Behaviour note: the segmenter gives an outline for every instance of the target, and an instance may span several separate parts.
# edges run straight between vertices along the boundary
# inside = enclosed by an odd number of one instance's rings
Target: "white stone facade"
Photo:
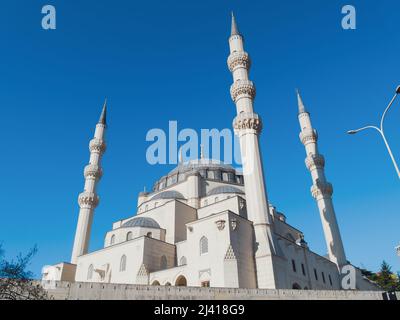
[[[233,124],[235,132],[239,137],[243,162],[243,172],[218,161],[203,158],[179,164],[175,169],[154,183],[153,191],[139,193],[136,215],[116,221],[105,235],[103,249],[88,254],[87,249],[94,209],[98,202],[96,186],[101,176],[100,160],[105,148],[104,135],[106,127],[105,110],[96,128],[95,138],[90,144],[91,160],[85,171],[85,190],[79,201],[81,207],[71,263],[65,267],[68,272],[57,272],[51,269],[43,275],[43,280],[54,280],[69,281],[97,283],[233,288],[271,289],[339,290],[341,286],[340,266],[346,263],[338,227],[323,170],[322,159],[316,148],[316,140],[305,143],[308,155],[307,165],[313,176],[313,182],[324,182],[326,196],[316,196],[319,207],[327,216],[322,222],[330,249],[327,257],[320,256],[309,249],[301,231],[287,223],[285,215],[269,204],[264,179],[260,149],[258,141],[262,126],[261,117],[254,112],[255,85],[249,80],[250,57],[244,50],[243,40],[233,17],[228,63],[234,82],[231,88],[232,98],[237,108],[237,115]],[[302,138],[307,139],[305,131],[313,133],[308,113],[301,116]],[[375,286],[364,280],[358,271],[357,289],[374,290]]]

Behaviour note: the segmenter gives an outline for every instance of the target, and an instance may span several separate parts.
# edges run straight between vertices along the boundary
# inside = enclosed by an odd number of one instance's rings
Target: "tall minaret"
[[[234,82],[231,87],[231,97],[236,105],[237,115],[233,122],[235,134],[239,136],[244,178],[248,217],[254,224],[256,248],[255,259],[256,263],[257,283],[258,288],[276,288],[273,256],[275,251],[271,227],[271,218],[269,212],[269,208],[264,180],[264,176],[259,145],[259,137],[262,128],[261,117],[253,111],[253,101],[255,97],[255,87],[252,81],[249,80],[250,57],[244,50],[244,43],[242,35],[240,34],[233,13],[232,18],[231,35],[229,39],[230,55],[228,58],[228,66],[233,76]]]
[[[78,201],[80,208],[74,243],[71,260],[71,264],[76,264],[78,256],[88,253],[88,249],[94,210],[97,206],[99,202],[99,198],[96,192],[97,183],[101,178],[102,174],[101,161],[102,156],[106,148],[105,140],[106,118],[106,103],[105,101],[100,118],[95,130],[94,137],[89,143],[90,157],[89,163],[84,170],[85,183],[84,190],[78,197]]]
[[[338,225],[332,200],[333,188],[331,184],[326,179],[324,170],[325,162],[324,158],[318,151],[318,147],[317,142],[318,138],[317,131],[312,127],[310,115],[306,110],[299,92],[297,91],[298,104],[299,112],[298,117],[301,129],[300,139],[305,147],[307,157],[305,160],[306,166],[310,172],[312,177],[313,183],[311,190],[312,196],[316,199],[320,214],[329,256],[329,259],[340,267],[347,263]]]

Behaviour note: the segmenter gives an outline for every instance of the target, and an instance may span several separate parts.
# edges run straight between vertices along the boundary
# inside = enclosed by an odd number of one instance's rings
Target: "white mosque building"
[[[288,223],[285,215],[269,204],[266,189],[259,142],[262,126],[261,118],[254,110],[255,85],[249,79],[250,59],[244,48],[243,36],[239,33],[234,16],[229,40],[230,54],[228,58],[228,66],[233,78],[231,95],[237,109],[237,116],[233,122],[234,132],[239,138],[244,171],[238,171],[231,166],[202,157],[188,162],[180,162],[176,168],[155,182],[152,192],[141,192],[138,197],[137,212],[134,216],[114,222],[104,238],[104,248],[88,253],[89,242],[94,211],[99,202],[96,189],[102,174],[101,159],[105,151],[106,105],[104,107],[93,138],[90,142],[90,160],[84,171],[85,181],[84,191],[78,196],[80,208],[71,262],[58,264],[44,269],[43,280],[172,286],[285,289],[341,290],[341,268],[349,263],[346,258],[332,201],[333,187],[326,179],[324,169],[325,161],[317,146],[318,135],[311,123],[311,119],[298,92],[300,139],[306,150],[306,166],[310,172],[313,182],[311,192],[317,203],[321,219],[328,252],[328,256],[322,256],[310,250],[304,239],[303,233]],[[375,286],[362,276],[360,270],[355,267],[356,290],[376,290]]]

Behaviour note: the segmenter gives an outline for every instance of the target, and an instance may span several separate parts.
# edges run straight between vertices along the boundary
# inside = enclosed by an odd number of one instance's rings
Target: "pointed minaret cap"
[[[238,29],[235,17],[233,11],[231,13],[232,17],[231,28],[231,36],[236,35],[240,35],[239,29]]]
[[[107,98],[106,98],[104,103],[102,111],[99,119],[99,123],[105,125],[106,125],[106,120],[107,104]]]
[[[296,89],[297,96],[298,102],[298,110],[299,114],[304,113],[306,113],[307,112],[305,108],[304,104],[301,97],[300,93],[298,89]]]

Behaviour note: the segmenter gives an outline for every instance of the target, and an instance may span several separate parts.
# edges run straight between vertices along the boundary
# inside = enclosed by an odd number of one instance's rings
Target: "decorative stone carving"
[[[148,276],[148,272],[146,267],[145,264],[142,264],[139,269],[139,270],[137,274],[137,276]]]
[[[233,231],[237,229],[236,228],[238,227],[238,222],[236,218],[232,218],[230,221],[231,227]]]
[[[219,220],[215,222],[219,231],[222,231],[225,227],[225,225],[226,221],[224,220]]]
[[[211,269],[203,269],[205,270],[200,270],[199,273],[199,279],[202,278],[203,275],[206,274],[208,274],[211,278]]]
[[[99,198],[95,193],[89,192],[83,192],[79,195],[78,200],[78,201],[80,208],[87,208],[89,209],[97,207],[97,206],[99,202]]]
[[[250,69],[251,63],[251,62],[250,58],[247,52],[233,52],[228,58],[227,64],[230,71],[232,72],[238,68],[238,67],[242,67],[248,69],[246,70]]]
[[[310,143],[316,143],[318,139],[318,135],[316,130],[314,129],[307,129],[302,131],[301,131],[299,136],[301,141],[303,145]]]
[[[324,183],[317,179],[316,183],[311,187],[311,191],[312,195],[315,199],[317,199],[325,197],[331,197],[333,193],[333,188],[332,184],[328,182]]]
[[[84,170],[84,174],[85,178],[91,178],[100,179],[102,176],[102,169],[97,165],[90,164],[86,166]]]
[[[325,160],[323,156],[318,154],[310,154],[305,160],[306,167],[311,171],[311,170],[324,168],[325,164]]]
[[[233,122],[233,126],[236,134],[238,134],[240,130],[254,130],[256,134],[260,134],[262,129],[262,122],[260,117],[255,113],[240,113],[234,120]]]
[[[256,90],[254,85],[252,81],[246,80],[236,80],[231,86],[230,92],[231,94],[232,99],[235,103],[241,98],[245,98],[254,99],[256,94]]]
[[[104,141],[104,140],[96,138],[95,138],[91,140],[89,144],[89,148],[90,152],[104,153],[106,149],[106,145]]]
[[[236,256],[233,249],[232,245],[229,245],[229,246],[225,255],[225,260],[232,260],[236,259]]]

